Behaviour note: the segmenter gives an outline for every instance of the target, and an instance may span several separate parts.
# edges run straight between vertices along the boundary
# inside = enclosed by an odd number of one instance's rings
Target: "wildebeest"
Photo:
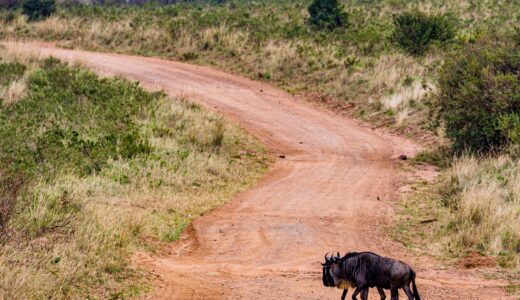
[[[351,299],[357,299],[357,295],[361,292],[361,299],[364,300],[368,299],[368,290],[372,287],[376,287],[382,299],[386,298],[383,289],[390,289],[391,293],[391,300],[398,300],[398,289],[403,289],[409,300],[420,300],[420,296],[417,289],[415,281],[416,274],[412,268],[404,263],[393,259],[380,256],[370,252],[352,252],[342,257],[338,256],[329,258],[325,254],[325,263],[322,264],[323,268],[323,284],[328,287],[337,287],[344,290],[341,299],[344,300],[349,287],[356,288]],[[410,288],[410,284],[412,284],[413,293]]]

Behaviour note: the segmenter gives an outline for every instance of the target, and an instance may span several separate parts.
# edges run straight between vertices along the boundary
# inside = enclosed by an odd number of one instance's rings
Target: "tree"
[[[308,7],[308,11],[310,15],[309,21],[311,25],[318,29],[333,30],[340,27],[344,27],[347,25],[348,17],[347,13],[343,11],[343,7],[339,4],[337,0],[314,0],[310,6]]]
[[[455,36],[455,20],[451,17],[447,15],[435,15],[433,16],[427,15],[421,12],[408,12],[394,17],[395,30],[393,34],[393,40],[404,50],[413,55],[422,55],[433,41],[437,41],[441,43],[452,40]]]

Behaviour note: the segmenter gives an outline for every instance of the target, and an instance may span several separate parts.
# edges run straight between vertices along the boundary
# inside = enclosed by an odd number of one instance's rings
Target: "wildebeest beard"
[[[326,264],[323,267],[323,274],[322,278],[324,286],[329,287],[335,287],[334,279],[330,273],[330,265]]]
[[[330,268],[331,268],[332,261],[331,259],[327,257],[328,252],[325,256],[325,263],[322,263],[323,269],[322,279],[324,286],[329,287],[335,287],[336,285],[333,278],[331,274]]]

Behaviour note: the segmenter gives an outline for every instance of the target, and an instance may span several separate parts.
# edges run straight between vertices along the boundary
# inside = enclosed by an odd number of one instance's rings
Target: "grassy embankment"
[[[266,153],[258,142],[221,118],[184,99],[169,99],[162,93],[147,93],[136,83],[119,78],[101,78],[81,67],[69,66],[54,59],[41,60],[32,56],[20,55],[0,49],[0,287],[0,299],[65,299],[124,298],[146,291],[146,274],[132,267],[128,261],[134,251],[155,251],[160,243],[175,240],[192,219],[227,200],[256,181],[266,168]]]
[[[509,292],[517,296],[520,290],[520,162],[517,157],[506,154],[486,157],[469,155],[453,158],[433,183],[425,182],[415,182],[412,187],[416,191],[403,201],[398,222],[393,235],[406,246],[467,268],[499,267],[499,271],[486,270],[485,275],[492,277],[499,277],[510,281]]]

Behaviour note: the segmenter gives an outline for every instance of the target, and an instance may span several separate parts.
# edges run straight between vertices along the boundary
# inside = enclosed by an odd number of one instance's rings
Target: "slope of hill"
[[[99,77],[79,66],[70,66],[55,59],[43,59],[0,49],[0,286],[0,299],[15,299],[122,298],[138,294],[145,286],[146,274],[130,265],[130,255],[138,250],[157,251],[162,243],[176,240],[182,231],[195,217],[223,203],[256,181],[266,168],[266,155],[261,145],[234,125],[182,98],[171,99],[161,92],[148,93],[136,83],[121,78]]]

